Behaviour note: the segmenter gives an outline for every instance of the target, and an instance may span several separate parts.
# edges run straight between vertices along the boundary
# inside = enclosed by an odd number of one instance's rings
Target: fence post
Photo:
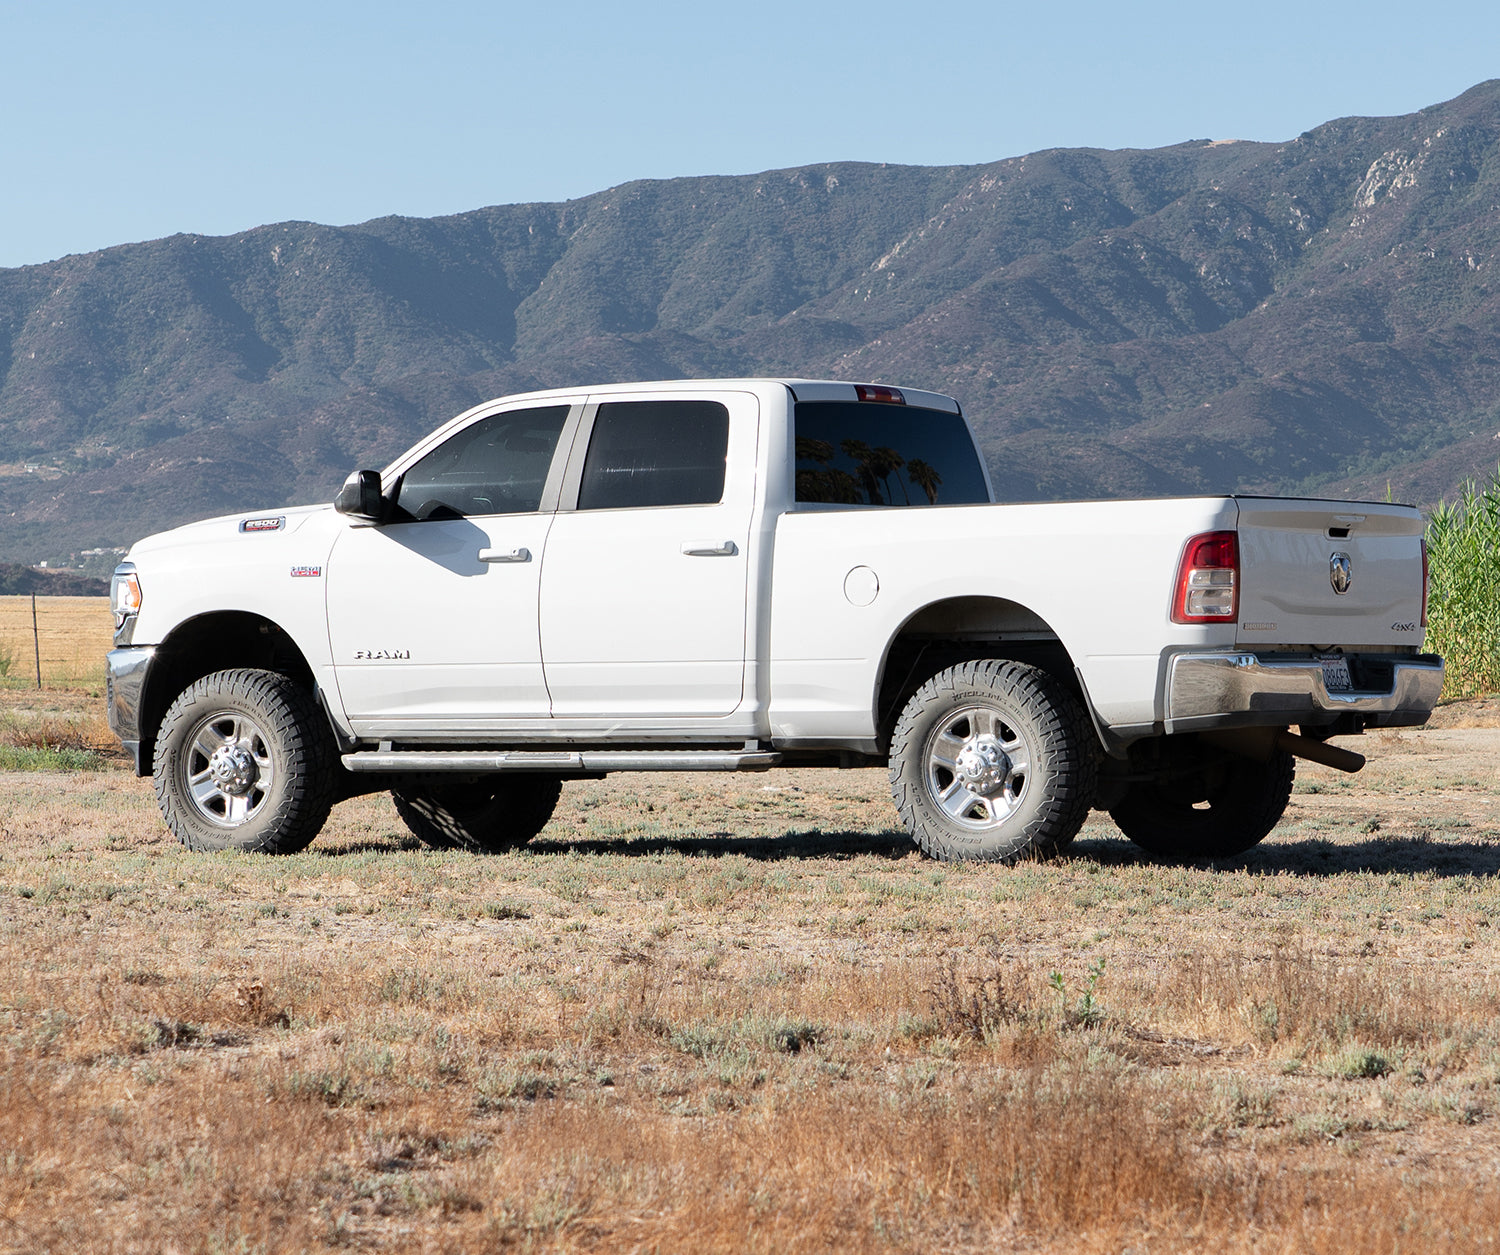
[[[37,685],[38,690],[42,690],[42,683],[40,661],[39,632],[37,625],[36,595],[34,591],[31,595],[31,604],[33,623],[34,647],[35,652]]]

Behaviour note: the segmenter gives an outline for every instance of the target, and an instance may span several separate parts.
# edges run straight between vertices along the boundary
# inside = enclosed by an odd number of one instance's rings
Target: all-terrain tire
[[[397,812],[408,827],[424,844],[437,849],[458,849],[485,854],[502,853],[523,846],[543,829],[551,817],[560,796],[562,782],[556,777],[539,774],[500,774],[473,781],[428,783],[391,789]]]
[[[1098,770],[1098,746],[1081,705],[1057,679],[1035,667],[1007,660],[981,659],[951,667],[930,678],[909,700],[896,725],[891,748],[890,777],[896,807],[916,843],[930,856],[946,861],[1015,861],[1053,856],[1073,839],[1089,812]]]
[[[1236,756],[1207,761],[1202,771],[1165,780],[1132,783],[1124,798],[1109,811],[1113,821],[1130,840],[1154,856],[1171,861],[1230,858],[1250,849],[1271,832],[1284,813],[1290,799],[1295,772],[1295,758],[1284,751],[1275,751],[1267,762]]]
[[[212,673],[194,682],[170,704],[156,738],[153,771],[155,793],[165,822],[183,846],[196,851],[235,850],[287,855],[305,848],[323,828],[333,801],[336,771],[332,739],[320,712],[309,695],[286,675],[258,669],[236,669]]]

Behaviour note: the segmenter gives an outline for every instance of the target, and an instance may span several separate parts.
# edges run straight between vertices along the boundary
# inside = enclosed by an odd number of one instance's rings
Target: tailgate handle
[[[530,550],[522,546],[508,550],[495,549],[491,548],[481,549],[477,554],[479,561],[486,563],[525,563],[531,560]]]
[[[733,540],[714,541],[710,540],[696,540],[684,542],[681,547],[682,554],[689,556],[734,556],[738,551],[737,546]]]

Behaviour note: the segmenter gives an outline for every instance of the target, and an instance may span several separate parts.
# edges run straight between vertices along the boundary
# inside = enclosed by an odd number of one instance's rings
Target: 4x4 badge
[[[1350,556],[1343,552],[1334,552],[1330,558],[1330,582],[1335,593],[1341,595],[1347,593],[1352,581],[1352,566]]]

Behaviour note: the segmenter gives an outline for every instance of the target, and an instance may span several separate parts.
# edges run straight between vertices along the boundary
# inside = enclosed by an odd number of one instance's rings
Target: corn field
[[[1429,556],[1429,622],[1426,649],[1443,656],[1448,665],[1443,697],[1450,699],[1500,691],[1500,474],[1500,470],[1487,486],[1467,482],[1454,502],[1443,501],[1432,513],[1427,532]]]

